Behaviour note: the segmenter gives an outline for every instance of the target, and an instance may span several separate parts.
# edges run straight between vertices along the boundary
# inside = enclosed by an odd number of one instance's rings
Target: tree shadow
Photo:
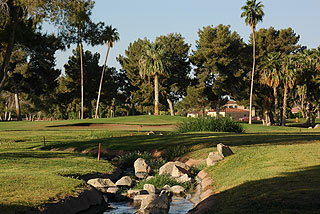
[[[51,142],[46,146],[40,148],[44,150],[53,150],[51,149],[64,150],[70,148],[74,148],[75,151],[80,152],[87,150],[97,150],[100,142],[103,149],[112,150],[118,150],[133,151],[137,150],[142,151],[167,149],[169,147],[182,145],[188,147],[197,146],[198,149],[201,148],[215,147],[217,144],[221,143],[232,146],[275,145],[306,144],[315,141],[320,141],[320,132],[312,132],[308,133],[304,132],[300,132],[278,133],[260,133],[246,134],[224,133],[204,133],[182,134],[158,135],[154,135],[148,136],[144,135],[113,137],[108,137],[97,139],[87,139],[76,141],[72,140],[60,142]]]
[[[277,177],[255,181],[250,181],[220,193],[214,194],[196,206],[192,212],[197,211],[201,213],[213,213],[217,214],[234,213],[273,213],[277,214],[294,213],[320,213],[320,166],[314,166],[295,172],[286,173],[278,177]]]

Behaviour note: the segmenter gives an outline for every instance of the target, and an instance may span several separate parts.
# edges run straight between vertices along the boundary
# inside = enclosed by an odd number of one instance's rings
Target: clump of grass
[[[191,172],[192,176],[193,176],[195,177],[199,172],[207,167],[206,163],[204,161],[203,163],[196,165],[192,166],[191,168]]]
[[[172,146],[167,148],[163,151],[162,156],[164,159],[169,161],[176,157],[182,156],[183,155],[191,151],[190,147],[188,147],[184,145],[179,145],[175,146]]]
[[[150,166],[152,169],[152,170],[156,171],[166,162],[161,158],[154,158],[151,153],[146,152],[134,151],[120,156],[118,160],[122,167],[133,167],[134,163],[138,158],[142,158],[147,161]]]
[[[183,121],[184,122],[178,125],[178,130],[176,130],[180,133],[193,132],[202,132],[206,131],[219,132],[227,132],[244,133],[244,129],[242,125],[238,122],[231,120],[233,119],[227,118],[221,118],[223,117],[216,118],[207,117],[203,118],[190,118]]]
[[[155,175],[155,176],[147,181],[145,180],[141,181],[136,184],[135,189],[143,189],[144,184],[153,184],[157,189],[161,189],[162,188],[166,185],[169,185],[170,187],[175,185],[179,185],[183,187],[187,190],[190,189],[191,185],[191,182],[188,182],[180,183],[174,178],[168,175]]]

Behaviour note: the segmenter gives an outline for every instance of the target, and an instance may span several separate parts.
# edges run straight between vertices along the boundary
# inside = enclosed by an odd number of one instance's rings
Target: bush
[[[177,131],[181,133],[192,132],[202,132],[208,131],[219,132],[230,132],[243,133],[244,129],[242,125],[238,122],[231,120],[233,119],[227,118],[215,118],[208,117],[204,118],[189,118],[183,121],[184,122],[178,125],[178,129]]]

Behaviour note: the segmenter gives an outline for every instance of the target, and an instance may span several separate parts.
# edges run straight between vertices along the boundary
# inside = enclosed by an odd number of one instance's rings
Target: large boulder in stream
[[[187,165],[181,162],[177,161],[173,162],[169,162],[165,164],[161,167],[160,167],[159,171],[159,175],[161,175],[165,174],[169,175],[173,177],[180,177],[184,175],[185,174],[190,175],[190,167]]]
[[[131,180],[130,176],[125,176],[123,177],[117,181],[115,185],[121,187],[131,187],[133,183],[132,178]]]
[[[144,214],[166,214],[169,212],[170,206],[170,200],[168,191],[162,190],[159,196],[152,194],[151,194],[143,199],[145,200],[142,200],[140,210],[139,208],[139,213]]]
[[[144,159],[140,158],[138,158],[134,163],[135,176],[141,179],[143,179],[147,177],[151,170],[149,165],[148,165]]]
[[[110,179],[96,178],[95,179],[91,179],[87,181],[87,183],[100,191],[104,193],[107,193],[109,188],[116,188],[116,186]]]

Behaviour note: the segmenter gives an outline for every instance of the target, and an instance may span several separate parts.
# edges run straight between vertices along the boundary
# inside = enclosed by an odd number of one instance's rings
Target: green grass
[[[319,203],[315,199],[319,198],[320,153],[320,130],[295,127],[267,127],[260,124],[248,125],[243,123],[246,133],[198,132],[183,134],[173,134],[169,131],[175,131],[174,126],[163,126],[179,124],[183,118],[166,116],[138,116],[118,118],[93,120],[53,121],[31,122],[27,121],[17,122],[0,122],[0,198],[0,211],[11,212],[27,209],[71,195],[76,195],[78,191],[84,188],[84,182],[64,175],[76,174],[80,175],[96,172],[108,173],[112,171],[112,166],[107,162],[103,161],[97,162],[96,158],[80,153],[84,151],[97,150],[98,144],[102,142],[102,148],[106,153],[110,150],[142,151],[165,150],[173,156],[192,151],[187,155],[194,158],[206,158],[209,152],[215,151],[217,143],[223,143],[230,146],[235,151],[235,155],[229,157],[217,165],[208,169],[214,181],[215,201],[220,206],[214,206],[215,213],[249,213],[291,213],[291,211],[298,213],[318,213],[320,209]],[[103,124],[128,124],[141,125],[139,134],[136,125],[119,129],[112,129],[101,126],[87,126],[94,123]],[[146,136],[145,131],[155,130],[156,135]],[[46,146],[43,142],[44,136],[46,140]],[[288,125],[298,125],[293,123]]]
[[[305,143],[300,143],[283,145],[238,146],[232,147],[236,154],[227,158],[213,167],[210,167],[208,170],[214,182],[214,187],[213,189],[215,193],[213,202],[221,205],[212,207],[212,212],[217,213],[234,213],[235,209],[239,213],[319,213],[320,209],[320,186],[319,182],[320,178],[320,141]]]

